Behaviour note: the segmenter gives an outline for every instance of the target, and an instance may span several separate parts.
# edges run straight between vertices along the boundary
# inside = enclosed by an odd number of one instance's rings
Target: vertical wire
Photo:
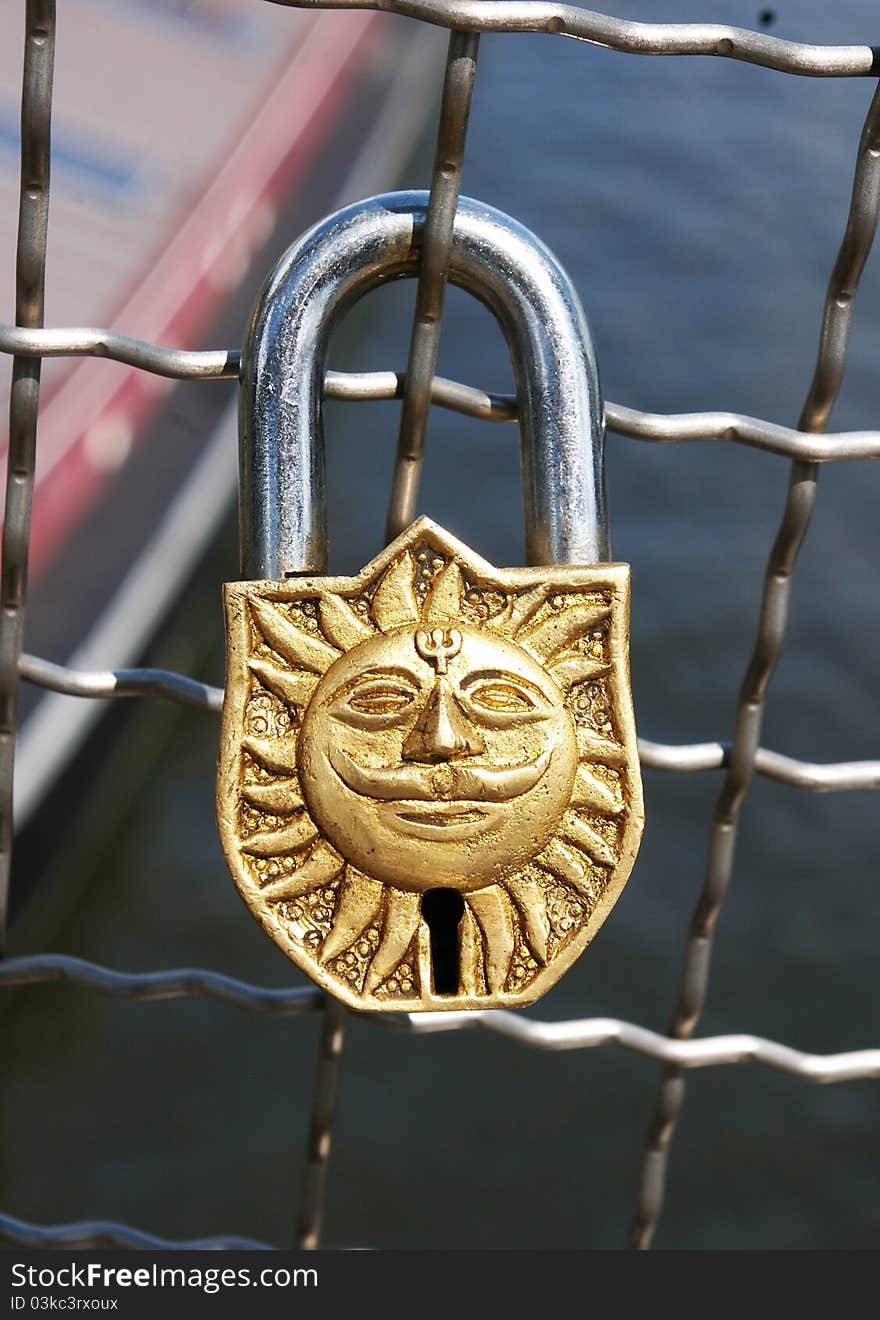
[[[319,1247],[326,1194],[328,1167],[339,1089],[347,1010],[340,1002],[328,995],[324,1001],[319,1057],[316,1075],[296,1237],[296,1244],[300,1249],[313,1250]]]
[[[15,742],[18,720],[18,667],[23,641],[27,587],[28,553],[33,496],[41,367],[40,357],[14,357],[12,366],[8,459],[0,580],[0,950],[5,949],[13,833],[13,783]],[[50,172],[50,136],[55,37],[55,0],[27,0],[21,110],[21,158],[19,215],[16,261],[16,325],[36,329],[43,325]]]
[[[453,239],[453,229],[460,188],[466,136],[476,72],[479,37],[477,33],[453,31],[450,36],[432,179],[420,265],[415,311],[405,381],[396,459],[386,526],[386,541],[391,541],[414,520],[420,480],[432,383],[436,368],[444,300]]]
[[[766,694],[785,641],[794,569],[811,520],[817,494],[818,464],[796,460],[791,467],[786,504],[767,565],[756,640],[739,696],[728,769],[716,805],[703,887],[691,920],[679,996],[668,1034],[677,1039],[690,1038],[697,1027],[707,998],[714,932],[731,882],[740,812],[755,772]],[[817,363],[799,422],[799,429],[816,433],[824,429],[842,383],[855,294],[875,234],[880,210],[880,84],[871,102],[860,138],[847,225],[826,293]],[[628,1234],[628,1245],[636,1249],[649,1248],[662,1212],[670,1150],[687,1091],[683,1069],[672,1066],[662,1069],[655,1108],[644,1144],[637,1206]]]

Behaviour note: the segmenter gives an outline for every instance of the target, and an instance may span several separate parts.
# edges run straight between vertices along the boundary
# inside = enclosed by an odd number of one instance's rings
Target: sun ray
[[[418,894],[388,889],[383,925],[380,941],[367,973],[364,985],[364,992],[369,994],[385,981],[404,956],[418,928],[420,919],[420,903]]]
[[[282,737],[269,739],[247,738],[243,739],[243,748],[261,767],[271,772],[289,775],[296,770],[296,751],[297,743],[295,735],[287,735]]]
[[[320,955],[321,961],[326,962],[345,950],[359,937],[375,918],[382,901],[384,886],[379,882],[347,867],[340,887],[339,896],[331,930],[323,942]]]
[[[515,947],[515,937],[512,907],[499,885],[492,886],[470,893],[467,900],[479,926],[483,939],[486,980],[490,993],[502,992],[508,974]]]
[[[581,764],[577,770],[571,801],[571,807],[581,807],[596,811],[605,815],[618,815],[624,810],[624,803],[620,785],[616,784],[613,788],[603,780],[592,774],[586,766]]]
[[[320,625],[325,637],[334,645],[342,650],[347,651],[373,635],[373,630],[365,620],[359,616],[343,598],[334,594],[329,594],[321,600],[319,610]]]
[[[560,829],[562,835],[582,849],[595,861],[610,867],[616,866],[618,859],[613,849],[604,837],[573,812],[568,811],[563,818]]]
[[[459,942],[459,990],[461,994],[470,996],[478,993],[477,969],[480,954],[478,929],[472,912],[466,903],[458,928]]]
[[[595,660],[592,656],[580,653],[570,653],[551,660],[548,666],[550,674],[561,688],[567,689],[578,683],[604,676],[609,672],[610,667],[607,663]]]
[[[625,766],[627,762],[626,751],[622,745],[590,728],[579,724],[577,728],[578,754],[581,761],[602,762],[617,767]]]
[[[258,599],[252,599],[251,607],[258,626],[269,646],[279,655],[297,668],[309,670],[317,674],[323,674],[340,655],[339,651],[320,638],[294,625],[274,606]]]
[[[462,575],[457,563],[452,559],[440,571],[434,579],[422,606],[421,617],[424,622],[438,622],[445,619],[456,618],[460,615],[463,590]]]
[[[536,860],[561,879],[572,884],[583,892],[587,892],[587,860],[580,852],[567,846],[557,838],[551,841]]]
[[[505,886],[517,909],[522,920],[525,938],[530,950],[541,964],[545,964],[547,960],[547,943],[550,931],[550,926],[544,892],[540,884],[530,876],[521,874],[512,876],[505,881]]]
[[[559,652],[590,631],[610,616],[611,610],[609,605],[581,605],[568,608],[559,614],[552,614],[537,625],[525,635],[519,634],[517,639],[522,646],[543,662],[547,662]]]
[[[543,604],[546,599],[550,589],[547,585],[542,584],[512,599],[507,608],[498,615],[489,620],[490,625],[507,636],[514,637],[524,628]]]
[[[423,994],[429,993],[433,987],[432,964],[430,938],[430,933],[426,922],[420,921],[417,934],[417,943],[416,950],[419,985]]]
[[[297,707],[305,707],[310,699],[319,680],[317,674],[300,670],[294,671],[282,670],[266,661],[255,659],[250,662],[250,668],[262,684],[287,704]]]
[[[279,830],[254,834],[243,843],[242,850],[252,856],[267,858],[290,854],[301,850],[312,842],[318,835],[318,829],[304,810],[292,823]]]
[[[371,615],[377,627],[384,633],[399,626],[418,621],[419,612],[413,588],[415,565],[411,554],[409,551],[394,561],[382,578],[374,594],[371,606]]]
[[[252,805],[266,812],[280,816],[289,815],[303,807],[304,803],[297,784],[295,780],[287,780],[279,783],[267,784],[245,784],[242,789],[242,797]]]
[[[261,893],[264,898],[274,900],[299,898],[313,889],[332,882],[340,872],[345,864],[343,858],[325,841],[320,841],[295,873],[272,881],[262,889]]]

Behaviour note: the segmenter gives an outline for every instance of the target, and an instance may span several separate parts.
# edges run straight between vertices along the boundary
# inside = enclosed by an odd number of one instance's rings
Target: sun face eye
[[[471,717],[485,727],[504,728],[511,724],[539,721],[551,713],[547,698],[534,684],[514,674],[496,670],[485,670],[470,675],[461,683],[461,694],[471,713]]]
[[[470,699],[476,707],[492,713],[527,713],[535,710],[536,706],[534,700],[520,685],[507,681],[488,681],[474,685],[469,692]]]
[[[419,685],[406,675],[390,672],[376,672],[360,676],[334,693],[330,709],[333,715],[341,721],[366,730],[393,726],[408,719],[420,693]]]
[[[401,683],[384,680],[378,680],[362,685],[349,695],[348,704],[351,709],[361,714],[378,715],[399,714],[406,710],[415,699],[415,693],[410,689]]]

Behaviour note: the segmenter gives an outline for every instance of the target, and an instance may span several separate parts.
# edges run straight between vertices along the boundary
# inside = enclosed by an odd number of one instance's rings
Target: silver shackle
[[[243,577],[272,579],[326,571],[326,516],[322,402],[327,341],[335,318],[365,293],[387,281],[417,274],[428,199],[427,192],[397,192],[361,201],[324,219],[298,239],[279,260],[257,300],[243,353],[240,417],[240,514]],[[484,303],[500,323],[511,355],[518,401],[527,564],[593,563],[609,559],[605,488],[604,411],[591,335],[575,288],[553,255],[537,237],[512,218],[484,204],[462,197],[456,213],[449,279]]]

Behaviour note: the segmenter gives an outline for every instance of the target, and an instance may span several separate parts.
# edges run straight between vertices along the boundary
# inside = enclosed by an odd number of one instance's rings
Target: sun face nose
[[[483,741],[458,704],[444,679],[439,677],[402,750],[404,760],[426,763],[433,763],[482,754],[486,751]]]

